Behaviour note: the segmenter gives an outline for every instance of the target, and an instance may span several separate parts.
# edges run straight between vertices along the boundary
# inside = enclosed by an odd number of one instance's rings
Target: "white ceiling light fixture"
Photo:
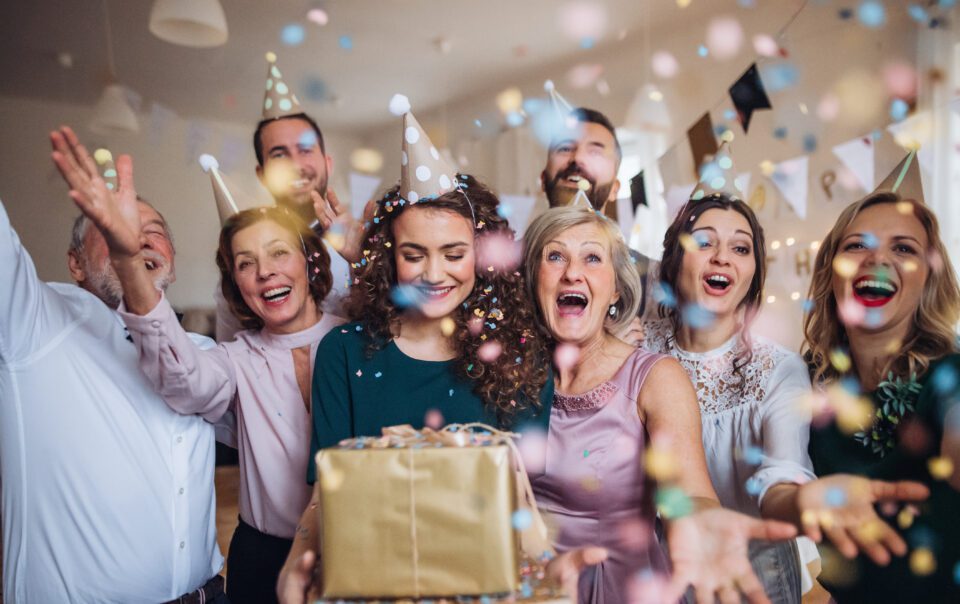
[[[160,39],[178,45],[200,48],[208,48],[222,45],[228,40],[228,31],[225,15],[219,0],[154,0],[149,21],[149,30]]]
[[[106,0],[103,1],[107,42],[108,74],[108,81],[96,106],[93,119],[89,125],[90,130],[98,134],[106,135],[120,133],[139,133],[139,123],[135,112],[131,106],[128,98],[126,89],[116,81],[116,73],[112,45],[110,21]]]

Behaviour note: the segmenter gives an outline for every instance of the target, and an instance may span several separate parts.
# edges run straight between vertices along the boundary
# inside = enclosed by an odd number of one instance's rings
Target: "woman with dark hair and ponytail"
[[[719,191],[698,200],[692,199],[682,208],[666,232],[661,269],[661,319],[645,322],[640,347],[674,356],[687,371],[696,390],[701,412],[702,438],[711,480],[723,506],[759,518],[764,495],[773,485],[782,482],[800,483],[815,479],[807,452],[808,430],[797,428],[810,422],[801,410],[801,403],[811,390],[806,368],[800,356],[766,339],[751,336],[750,327],[761,305],[766,271],[764,233],[753,211],[742,200]],[[803,582],[804,591],[813,586],[809,576],[802,577],[796,540],[766,545],[756,541],[751,547],[751,560],[772,602],[799,602]],[[810,542],[799,541],[805,562],[816,558],[816,550]]]

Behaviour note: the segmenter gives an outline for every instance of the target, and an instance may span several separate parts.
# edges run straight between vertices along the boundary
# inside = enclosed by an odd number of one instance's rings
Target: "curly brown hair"
[[[264,220],[270,220],[299,239],[302,244],[302,252],[305,256],[304,268],[308,273],[309,288],[311,296],[318,307],[332,288],[332,275],[330,269],[330,257],[320,237],[295,213],[283,207],[261,207],[244,210],[230,217],[224,224],[221,230],[216,258],[216,262],[221,274],[221,291],[233,314],[245,329],[257,330],[263,328],[264,322],[244,301],[233,275],[234,270],[233,237],[240,231]]]
[[[659,310],[660,316],[666,316],[672,324],[672,331],[675,335],[682,325],[681,311],[685,302],[681,296],[678,283],[682,269],[684,250],[681,240],[682,236],[691,234],[699,218],[708,210],[715,209],[734,211],[742,215],[750,226],[755,269],[754,275],[747,292],[739,306],[744,309],[744,318],[738,334],[741,349],[733,360],[733,373],[743,379],[740,370],[752,360],[752,342],[750,327],[761,307],[766,271],[766,256],[764,232],[753,210],[744,201],[723,193],[715,193],[700,200],[690,200],[683,206],[666,232],[664,239],[664,249],[660,269],[660,282],[669,287],[676,297],[677,303],[669,307],[660,304]]]
[[[940,258],[942,262],[932,267],[925,283],[919,304],[914,314],[913,326],[897,353],[890,358],[879,374],[884,377],[890,372],[905,378],[911,375],[922,376],[933,361],[958,350],[954,327],[960,319],[960,288],[940,232],[938,221],[933,211],[922,203],[903,198],[893,193],[882,192],[873,194],[851,204],[842,211],[835,224],[819,246],[807,299],[812,300],[812,309],[804,318],[804,341],[801,352],[808,364],[814,384],[829,383],[842,377],[830,361],[830,352],[836,349],[847,349],[849,344],[846,329],[840,319],[838,307],[832,285],[834,259],[838,253],[845,232],[861,212],[875,205],[897,203],[910,203],[910,212],[922,225],[928,238],[929,247],[925,252]]]
[[[520,411],[540,408],[539,397],[547,378],[546,350],[542,340],[533,330],[534,310],[526,292],[522,275],[516,270],[477,266],[475,285],[467,298],[451,315],[455,328],[450,338],[456,351],[456,374],[474,381],[474,391],[495,414],[502,426],[509,426]],[[379,202],[375,213],[365,232],[362,262],[353,265],[355,278],[347,308],[349,318],[364,323],[369,355],[381,349],[393,338],[403,312],[392,297],[397,281],[393,224],[404,211],[415,205],[428,205],[432,209],[452,212],[465,218],[475,225],[475,245],[480,248],[488,236],[515,238],[507,221],[498,212],[499,200],[489,189],[469,175],[457,175],[457,188],[435,198],[412,204],[401,198],[397,185],[389,190]],[[503,348],[493,362],[482,361],[478,352],[483,343],[496,340]],[[472,332],[469,326],[472,318],[475,326]],[[480,321],[483,328],[475,329]]]

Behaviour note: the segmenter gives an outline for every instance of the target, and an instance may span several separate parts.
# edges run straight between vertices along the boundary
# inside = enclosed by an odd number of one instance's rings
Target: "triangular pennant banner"
[[[835,146],[832,150],[834,154],[855,177],[865,191],[872,191],[875,182],[874,163],[875,148],[871,136],[863,136]]]
[[[783,197],[802,221],[806,218],[808,189],[809,156],[802,156],[776,164],[774,171],[770,178],[778,189]]]
[[[642,170],[630,180],[630,188],[632,209],[635,211],[637,207],[641,205],[645,206],[649,206],[646,195],[644,173]]]
[[[701,165],[708,156],[712,156],[716,154],[718,150],[718,146],[711,118],[710,113],[706,112],[701,117],[687,132],[694,164],[695,176],[699,180],[699,170]]]
[[[755,110],[768,109],[772,108],[770,101],[766,93],[755,62],[744,73],[729,89],[729,94],[736,110],[745,134],[748,130],[752,115]]]

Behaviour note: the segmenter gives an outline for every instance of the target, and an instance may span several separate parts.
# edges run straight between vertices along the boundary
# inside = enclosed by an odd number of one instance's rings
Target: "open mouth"
[[[283,287],[278,287],[267,290],[260,295],[268,304],[275,305],[282,304],[289,296],[292,290],[292,288],[288,286],[281,286]]]
[[[588,300],[587,296],[579,292],[563,292],[557,298],[558,311],[561,316],[577,316],[583,313],[588,304]]]
[[[706,275],[703,280],[707,292],[714,295],[723,295],[732,286],[733,282],[729,276],[723,274],[715,273]]]
[[[440,300],[453,291],[454,287],[452,286],[447,286],[445,287],[419,287],[417,288],[428,302],[433,301]]]
[[[877,307],[885,305],[894,297],[898,290],[896,286],[890,281],[873,276],[865,276],[856,280],[853,284],[853,294],[855,299],[864,306],[871,307]]]
[[[309,179],[302,178],[300,179],[294,180],[290,182],[290,187],[293,189],[303,189],[307,187],[310,183]]]
[[[148,271],[153,271],[160,267],[157,263],[151,260],[145,260],[144,265],[145,263],[145,266]]]

